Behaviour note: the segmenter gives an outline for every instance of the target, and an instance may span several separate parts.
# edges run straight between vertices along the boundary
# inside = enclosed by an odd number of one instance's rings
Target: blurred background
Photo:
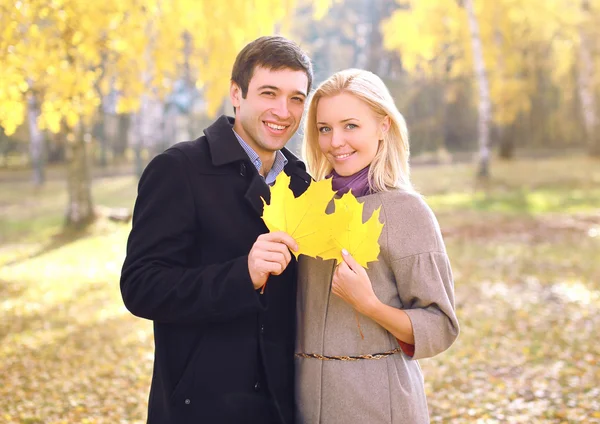
[[[233,60],[243,45],[261,35],[280,33],[297,41],[313,59],[317,84],[337,70],[355,66],[373,71],[385,81],[410,127],[413,181],[438,216],[453,266],[461,337],[446,353],[420,362],[424,372],[432,423],[600,423],[600,213],[600,0],[230,0],[224,3],[216,0],[0,0],[0,423],[144,423],[153,356],[152,323],[131,316],[122,304],[118,283],[139,175],[150,159],[174,143],[197,138],[215,117],[232,110],[226,99]],[[288,146],[300,154],[301,133]]]

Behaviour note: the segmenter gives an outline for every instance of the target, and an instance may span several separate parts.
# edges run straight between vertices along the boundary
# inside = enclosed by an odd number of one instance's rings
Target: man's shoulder
[[[176,156],[183,159],[184,158],[196,166],[200,166],[204,163],[209,164],[210,160],[208,145],[206,137],[204,135],[192,141],[185,141],[179,142],[173,145],[164,152],[165,155]]]
[[[208,144],[207,139],[205,134],[193,140],[185,141],[181,141],[174,144],[167,150],[177,150],[185,154],[196,154],[208,148]]]

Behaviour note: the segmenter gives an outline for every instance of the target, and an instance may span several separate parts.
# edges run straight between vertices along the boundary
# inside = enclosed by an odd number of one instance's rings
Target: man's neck
[[[276,152],[265,152],[265,154],[260,154],[262,153],[256,152],[258,153],[261,160],[261,168],[259,172],[263,177],[266,177],[271,169],[274,163],[276,156]],[[266,154],[267,153],[271,156],[267,156]]]
[[[252,137],[248,136],[241,125],[239,125],[237,120],[233,124],[233,129],[246,144],[257,154],[261,161],[261,168],[259,172],[263,177],[266,177],[271,169],[275,161],[276,157],[276,152],[272,151],[267,151],[261,148],[254,143]]]

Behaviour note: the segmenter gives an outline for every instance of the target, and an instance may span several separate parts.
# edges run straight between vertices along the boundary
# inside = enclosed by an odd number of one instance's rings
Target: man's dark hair
[[[270,70],[276,71],[288,68],[295,71],[302,71],[306,73],[308,79],[307,94],[309,93],[312,85],[313,77],[313,71],[311,62],[307,54],[294,42],[284,37],[278,36],[263,36],[246,45],[238,54],[232,70],[231,81],[236,83],[240,88],[242,93],[242,97],[246,99],[249,83],[257,66]]]

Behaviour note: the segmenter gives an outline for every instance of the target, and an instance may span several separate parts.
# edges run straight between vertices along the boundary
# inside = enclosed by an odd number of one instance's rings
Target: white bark
[[[27,114],[30,142],[30,156],[33,169],[33,181],[35,186],[42,186],[45,180],[44,169],[44,137],[42,132],[38,126],[38,119],[40,115],[40,108],[38,100],[34,94],[30,94],[27,103]]]
[[[480,35],[479,24],[476,17],[474,7],[473,0],[464,0],[464,6],[467,12],[471,41],[474,65],[475,76],[477,81],[479,102],[478,103],[478,134],[479,156],[479,166],[478,177],[489,177],[490,146],[490,136],[491,106],[489,90],[489,85],[483,55],[483,49]]]
[[[600,154],[600,138],[598,134],[598,128],[597,107],[594,94],[593,77],[594,67],[593,58],[590,46],[591,41],[584,26],[580,30],[579,60],[578,89],[581,104],[581,108],[583,116],[587,142],[592,154]],[[586,6],[589,7],[586,0],[582,4],[585,14],[587,11]]]

